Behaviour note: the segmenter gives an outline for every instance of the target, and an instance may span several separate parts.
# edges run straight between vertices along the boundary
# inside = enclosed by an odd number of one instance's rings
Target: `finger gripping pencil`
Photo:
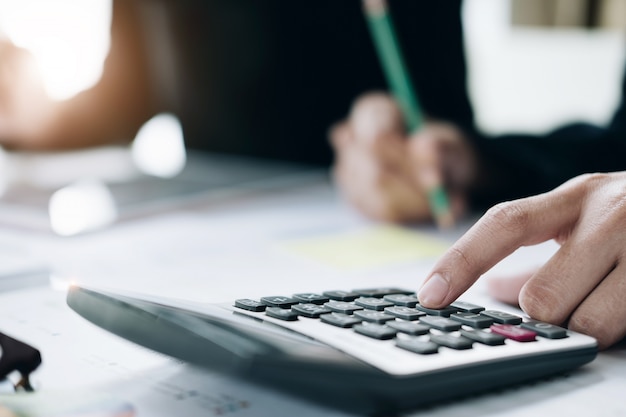
[[[409,131],[413,132],[419,130],[424,122],[419,102],[404,63],[392,22],[387,10],[386,0],[362,0],[369,28],[384,72],[393,94],[398,102]],[[427,191],[427,194],[431,212],[440,227],[451,227],[454,221],[446,193],[443,186],[439,185]]]

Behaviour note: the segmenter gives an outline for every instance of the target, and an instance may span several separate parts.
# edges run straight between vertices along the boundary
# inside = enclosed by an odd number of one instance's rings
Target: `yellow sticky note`
[[[361,269],[395,264],[433,258],[442,254],[448,246],[446,243],[431,236],[411,230],[390,226],[380,226],[357,231],[305,239],[287,243],[282,247],[294,254],[314,260],[339,269]]]

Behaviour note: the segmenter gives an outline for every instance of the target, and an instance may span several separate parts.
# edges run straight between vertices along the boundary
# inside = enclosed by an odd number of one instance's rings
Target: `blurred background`
[[[620,81],[625,52],[626,0],[465,0],[464,19],[470,75],[470,89],[479,125],[488,132],[521,131],[541,132],[569,120],[578,119],[599,123],[606,121],[619,98],[616,86]],[[58,99],[67,98],[97,82],[109,45],[109,28],[111,16],[111,0],[0,0],[0,32],[18,45],[27,48],[35,55],[45,78],[46,87],[51,96]]]
[[[464,11],[464,19],[470,75],[469,86],[479,126],[491,134],[512,131],[540,133],[574,119],[603,124],[610,118],[618,101],[625,54],[626,0],[508,0],[504,1],[466,0]]]
[[[0,32],[18,46],[28,49],[35,55],[42,72],[48,93],[55,99],[65,99],[93,85],[99,78],[109,45],[109,34],[111,18],[111,0],[0,0]]]
[[[618,101],[625,53],[626,0],[465,0],[463,12],[466,47],[469,70],[469,88],[478,126],[487,133],[522,132],[541,133],[573,120],[604,124],[610,118]],[[91,86],[99,79],[110,43],[111,0],[0,0],[0,35],[33,53],[44,79],[46,89],[51,97],[58,100],[66,99]],[[186,160],[180,127],[172,115],[162,115],[143,126],[132,145],[42,155],[30,153],[0,153],[0,182],[15,182],[32,186],[0,200],[0,217],[6,218],[8,203],[17,204],[9,214],[24,216],[24,205],[41,208],[60,187],[87,178],[118,182],[143,174],[166,178],[175,176],[182,170]],[[71,199],[69,216],[76,216],[76,202]],[[97,184],[89,183],[85,189],[102,193]],[[109,224],[117,214],[107,213],[104,222]],[[39,187],[48,192],[38,196],[31,192]],[[137,194],[126,193],[136,200]],[[46,213],[43,223],[49,223]],[[34,224],[29,217],[24,222]]]

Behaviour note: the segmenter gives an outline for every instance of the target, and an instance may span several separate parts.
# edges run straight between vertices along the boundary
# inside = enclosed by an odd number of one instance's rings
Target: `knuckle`
[[[451,258],[455,267],[467,271],[472,271],[474,267],[475,263],[473,261],[466,252],[461,248],[455,245],[450,248],[449,254]]]
[[[606,239],[606,236],[616,236],[615,230],[622,228],[626,221],[626,182],[621,178],[613,176],[610,174],[589,174],[587,184],[590,197],[586,199],[586,206],[590,215],[585,218],[590,231],[600,240]]]
[[[516,201],[511,201],[500,203],[490,208],[485,215],[485,219],[488,223],[493,225],[495,229],[503,229],[510,232],[516,233],[523,232],[528,227],[530,217],[528,211],[524,209],[524,207],[520,200],[514,200]]]
[[[609,217],[616,220],[621,224],[626,218],[626,185],[619,184],[614,187],[612,187],[608,193],[606,200],[603,204]]]
[[[605,204],[610,213],[614,216],[616,216],[620,219],[626,218],[626,190],[619,190],[612,194],[607,200]]]
[[[586,173],[575,177],[565,183],[564,185],[571,188],[575,191],[584,193],[590,190],[597,188],[599,184],[606,182],[610,174],[602,173]]]
[[[604,173],[586,173],[588,174],[583,174],[579,176],[579,177],[583,183],[589,186],[594,187],[599,183],[602,183],[606,181],[610,176],[610,174]]]

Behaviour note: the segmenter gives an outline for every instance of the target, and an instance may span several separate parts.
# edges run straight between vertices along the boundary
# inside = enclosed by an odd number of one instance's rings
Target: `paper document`
[[[364,230],[323,235],[319,237],[299,239],[284,243],[283,246],[286,250],[298,255],[344,270],[355,270],[413,262],[424,259],[431,259],[442,254],[450,244],[416,231],[411,231],[404,228],[385,225],[373,226]]]
[[[163,355],[158,354],[113,335],[91,324],[70,310],[65,301],[65,293],[47,288],[39,288],[0,294],[0,330],[36,347],[41,351],[43,363],[30,379],[38,393],[16,395],[0,394],[0,404],[19,413],[19,417],[127,417],[218,416],[251,417],[278,415],[309,417],[349,417],[346,414],[308,403],[287,395],[191,366]]]
[[[180,213],[142,220],[93,235],[60,242],[46,252],[58,280],[206,302],[221,302],[243,297],[265,296],[269,293],[321,291],[331,288],[348,289],[381,284],[383,279],[387,285],[402,284],[417,289],[428,269],[449,243],[425,231],[394,228],[365,220],[341,205],[326,186],[291,193],[244,198],[231,204],[223,203],[219,210]]]

